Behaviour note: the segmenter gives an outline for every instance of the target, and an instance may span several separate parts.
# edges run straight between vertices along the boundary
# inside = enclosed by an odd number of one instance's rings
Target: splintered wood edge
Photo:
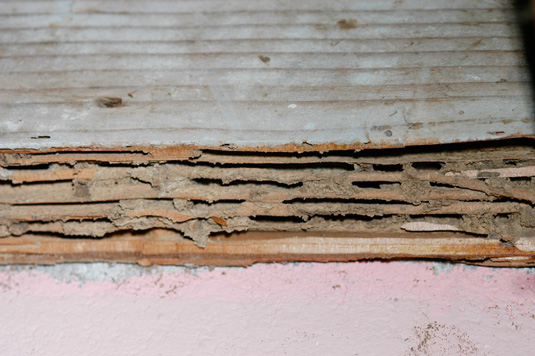
[[[180,234],[172,231],[156,229],[143,234],[121,233],[109,238],[91,239],[59,238],[55,236],[37,235],[25,235],[21,237],[0,239],[0,264],[51,264],[67,262],[122,262],[137,263],[144,266],[156,264],[165,265],[183,265],[246,266],[262,262],[306,261],[311,262],[342,262],[372,259],[441,259],[487,266],[521,267],[535,265],[535,251],[523,251],[513,246],[508,246],[497,240],[473,237],[460,234],[377,234],[369,235],[357,234],[259,232],[236,233],[226,236],[214,236],[205,248],[197,247],[192,241],[182,238]]]
[[[146,265],[159,264],[166,265],[184,265],[245,266],[260,262],[308,261],[313,262],[341,262],[374,259],[440,259],[487,266],[514,267],[535,266],[535,251],[523,251],[514,246],[508,246],[497,240],[462,236],[458,233],[446,234],[377,234],[370,236],[326,233],[252,232],[231,235],[227,238],[213,238],[205,248],[198,247],[192,241],[182,238],[178,233],[166,230],[154,230],[143,234],[120,233],[103,239],[58,238],[54,235],[24,235],[20,237],[0,239],[0,264],[50,264],[68,262],[125,262]],[[409,145],[397,145],[389,141],[380,145],[344,144],[290,144],[273,147],[236,147],[223,144],[218,147],[186,145],[162,146],[138,145],[110,147],[96,146],[72,147],[58,147],[35,149],[0,149],[0,154],[29,154],[33,156],[16,158],[19,165],[48,162],[47,156],[55,156],[53,162],[76,162],[79,157],[86,160],[94,154],[97,161],[108,162],[120,162],[190,160],[200,155],[202,150],[226,152],[273,153],[291,153],[341,151],[386,148],[400,148],[418,145],[444,145],[438,140],[422,140]],[[534,139],[533,135],[521,135],[503,139],[520,138]]]
[[[399,149],[414,147],[434,146],[447,148],[456,145],[496,142],[521,139],[535,140],[535,135],[526,134],[503,137],[498,139],[488,140],[457,141],[444,143],[437,139],[420,139],[410,143],[402,143],[394,141],[383,141],[379,143],[368,143],[338,144],[334,143],[312,144],[305,142],[298,144],[292,143],[274,146],[239,146],[223,143],[218,146],[205,146],[189,144],[161,145],[136,144],[121,146],[102,146],[96,145],[86,146],[42,147],[38,149],[30,148],[18,148],[14,149],[0,148],[0,166],[9,165],[18,166],[57,163],[73,164],[79,162],[91,162],[119,164],[142,164],[184,161],[193,161],[211,153],[222,154],[231,156],[231,153],[252,155],[271,154],[292,154],[299,155],[305,153],[311,154],[333,152],[358,152],[366,150]],[[214,161],[220,163],[226,163],[220,157]]]

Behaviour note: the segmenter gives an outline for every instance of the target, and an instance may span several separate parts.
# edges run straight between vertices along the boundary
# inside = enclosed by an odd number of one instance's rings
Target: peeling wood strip
[[[183,210],[171,210],[163,208],[167,205],[165,201],[159,204],[161,208],[146,210],[137,210],[124,211],[118,203],[94,204],[67,204],[58,206],[46,205],[25,205],[12,206],[6,211],[2,211],[1,218],[15,222],[46,221],[88,219],[116,218],[122,214],[131,217],[149,216],[164,217],[176,222],[180,222],[195,218],[202,218],[246,216],[253,216],[257,215],[287,217],[303,215],[340,215],[353,214],[367,216],[402,215],[456,215],[467,214],[471,215],[520,213],[527,205],[511,203],[457,202],[447,205],[435,206],[424,204],[418,206],[402,204],[372,204],[334,203],[303,203],[281,204],[266,207],[266,204],[252,202],[213,204],[207,206],[197,207],[193,206]],[[158,202],[153,204],[158,207]]]
[[[473,180],[456,176],[451,177],[436,175],[438,174],[429,174],[428,178],[432,181],[446,184],[450,184],[457,187],[479,191],[486,193],[487,195],[494,196],[509,197],[521,201],[528,201],[535,204],[535,191],[511,187],[507,187],[493,186],[484,182],[476,180]]]
[[[477,161],[511,159],[519,160],[528,159],[535,160],[535,148],[527,141],[520,145],[503,144],[499,141],[487,142],[478,142],[476,146],[468,144],[437,145],[440,142],[424,141],[425,149],[419,149],[414,154],[414,147],[407,147],[384,142],[378,148],[373,145],[327,143],[313,144],[283,144],[272,147],[252,146],[232,146],[231,150],[227,145],[212,147],[197,145],[169,145],[165,146],[151,145],[107,146],[45,147],[37,149],[28,148],[8,149],[0,149],[1,159],[0,166],[27,166],[53,163],[98,162],[145,164],[161,161],[168,162],[190,160],[215,164],[287,164],[335,162],[384,164],[443,161]],[[313,156],[290,155],[293,153],[305,153]],[[535,120],[526,119],[526,124]]]
[[[151,153],[138,153],[143,152],[144,148],[140,148],[138,152],[122,152],[116,148],[108,148],[100,150],[91,149],[90,152],[66,152],[46,153],[37,153],[26,150],[25,153],[11,153],[14,151],[0,151],[5,153],[5,159],[0,161],[0,165],[29,166],[42,164],[59,163],[91,162],[98,163],[129,163],[144,163],[164,161],[175,161],[188,160],[196,156],[195,149],[178,147],[180,148],[169,148],[165,149],[153,148],[147,151]],[[84,148],[77,147],[70,150],[74,151],[84,151]]]
[[[512,150],[505,149],[493,152],[483,149],[468,151],[457,152],[447,150],[447,152],[427,152],[424,154],[401,153],[403,149],[398,149],[398,153],[390,151],[388,153],[375,151],[371,154],[367,154],[367,151],[349,154],[346,151],[346,156],[331,156],[327,154],[319,156],[304,157],[286,156],[251,155],[241,156],[238,151],[232,155],[225,154],[225,152],[211,151],[203,151],[201,155],[195,159],[196,162],[226,165],[227,164],[253,164],[258,165],[281,164],[302,164],[328,162],[336,162],[352,164],[366,163],[371,164],[401,164],[419,162],[443,162],[447,161],[468,162],[474,162],[497,159],[511,159],[520,160],[524,159],[531,160],[535,159],[535,149],[517,147]],[[377,153],[378,157],[373,156],[373,153]]]
[[[417,196],[409,196],[397,190],[384,191],[375,189],[361,190],[348,187],[349,191],[341,192],[334,187],[325,184],[312,190],[298,188],[292,189],[273,187],[268,191],[258,192],[258,187],[253,183],[241,186],[229,186],[222,189],[213,189],[221,187],[215,183],[210,186],[178,185],[174,186],[170,184],[162,189],[152,187],[148,184],[138,183],[123,184],[120,191],[111,187],[101,187],[95,186],[90,188],[90,195],[83,195],[77,192],[70,182],[59,182],[50,185],[45,192],[41,186],[37,187],[29,185],[14,187],[0,186],[0,204],[39,204],[95,202],[116,201],[126,199],[180,199],[206,201],[210,202],[222,200],[249,200],[254,201],[277,202],[305,199],[338,199],[349,200],[353,199],[395,201],[406,201]],[[456,190],[445,188],[435,188],[418,196],[419,200],[492,200],[484,191]],[[500,196],[500,192],[495,192],[485,188],[493,196]],[[525,201],[531,194],[525,196],[519,196],[520,200]]]
[[[0,181],[6,178],[14,184],[37,182],[42,182],[61,181],[79,179],[93,179],[98,168],[89,168],[77,171],[70,169],[64,169],[53,171],[35,172],[16,172],[4,170],[0,170]]]
[[[275,182],[290,185],[306,182],[332,181],[335,176],[338,181],[357,182],[384,181],[391,182],[401,182],[404,178],[403,173],[363,172],[355,172],[338,169],[325,168],[322,173],[322,168],[307,168],[291,171],[273,168],[268,170],[261,168],[234,167],[224,168],[175,164],[170,163],[162,167],[144,167],[140,168],[132,167],[94,167],[77,170],[73,169],[59,169],[54,168],[47,170],[29,170],[6,169],[0,170],[0,180],[4,179],[16,184],[27,182],[41,182],[83,179],[91,179],[95,182],[110,180],[118,181],[124,179],[134,178],[153,184],[164,183],[162,177],[169,176],[178,179],[188,178],[192,180],[199,179],[221,181],[224,186],[236,181],[253,182]]]
[[[156,209],[150,209],[146,210],[140,210],[128,211],[125,215],[132,218],[149,216],[166,218],[174,222],[183,222],[189,220],[194,219],[194,216],[190,216],[186,215],[174,210]]]
[[[507,178],[516,177],[535,177],[535,166],[527,166],[525,167],[503,168],[490,169],[478,170],[469,170],[458,172],[446,172],[445,175],[448,176],[456,176],[461,175],[470,178],[484,178],[485,174],[486,173],[490,172],[494,178],[499,177],[509,177]]]
[[[523,252],[513,247],[507,247],[498,241],[478,238],[462,238],[445,235],[432,238],[424,236],[390,235],[371,237],[355,235],[344,235],[309,233],[294,234],[260,233],[241,235],[239,239],[234,241],[232,237],[222,241],[214,240],[203,249],[167,231],[152,231],[149,240],[128,234],[98,241],[74,239],[61,240],[54,237],[28,236],[24,245],[0,245],[0,263],[51,263],[81,261],[117,261],[136,262],[143,265],[159,263],[174,264],[249,265],[255,262],[272,261],[348,261],[375,258],[450,258],[453,249],[458,260],[466,259],[476,263],[492,263],[492,259],[520,258],[519,262],[525,265],[534,262],[530,253]],[[327,251],[324,246],[330,247]]]

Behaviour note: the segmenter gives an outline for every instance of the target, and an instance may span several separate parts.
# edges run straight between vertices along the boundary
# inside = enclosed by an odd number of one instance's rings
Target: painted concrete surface
[[[72,264],[32,268],[9,266],[0,268],[0,355],[308,355],[532,355],[535,338],[535,274],[530,269],[495,269],[436,263],[379,262],[333,264],[267,264],[244,268],[209,268],[160,267],[144,268],[132,265]]]

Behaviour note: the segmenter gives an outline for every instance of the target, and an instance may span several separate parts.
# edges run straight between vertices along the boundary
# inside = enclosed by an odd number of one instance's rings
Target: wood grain
[[[498,266],[529,266],[533,264],[534,164],[535,115],[530,71],[525,59],[518,14],[510,1],[500,0],[331,0],[271,1],[222,0],[0,1],[0,237],[0,263],[49,263],[104,260],[142,263],[237,265],[274,261],[349,261],[372,258],[391,259],[436,258]],[[501,140],[505,144],[470,146],[466,143]]]
[[[452,259],[463,262],[497,266],[528,266],[535,263],[531,252],[524,252],[514,247],[507,247],[498,241],[476,238],[470,238],[452,234],[439,234],[433,237],[418,234],[402,235],[389,234],[369,236],[354,234],[310,233],[272,233],[264,232],[240,234],[213,239],[205,248],[198,247],[191,241],[182,239],[171,232],[163,230],[155,230],[143,237],[128,234],[100,240],[59,239],[55,237],[30,235],[24,238],[14,238],[0,239],[0,263],[56,263],[74,261],[112,261],[137,263],[142,265],[161,264],[233,265],[244,266],[260,262],[309,261],[348,261],[363,260],[372,258],[397,259],[432,258],[437,259]]]
[[[271,1],[141,1],[0,1],[0,107],[3,119],[0,123],[0,149],[37,149],[74,146],[113,147],[128,145],[192,145],[218,147],[223,144],[261,148],[275,148],[290,144],[330,144],[375,147],[394,147],[417,144],[458,142],[535,135],[532,94],[515,11],[508,1],[352,1],[348,0],[275,2]],[[95,101],[102,97],[122,98],[122,106],[99,108]],[[375,128],[389,126],[388,134]]]

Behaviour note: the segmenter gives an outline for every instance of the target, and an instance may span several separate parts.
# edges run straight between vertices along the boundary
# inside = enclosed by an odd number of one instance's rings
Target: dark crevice
[[[98,168],[101,167],[120,168],[135,169],[139,167],[140,168],[148,168],[152,167],[156,165],[155,163],[149,163],[145,165],[139,164],[141,165],[124,162],[95,162],[95,163],[83,161],[81,163],[85,164],[89,164],[93,165]]]
[[[51,164],[35,164],[37,165],[25,166],[14,166],[6,168],[9,171],[15,172],[20,171],[30,171],[34,170],[45,171],[50,169]]]
[[[533,180],[532,179],[531,177],[512,177],[508,179],[512,182],[524,182],[529,183]]]
[[[191,180],[198,184],[206,186],[216,185],[223,186],[243,186],[248,185],[269,186],[273,186],[287,188],[295,188],[303,186],[303,182],[291,183],[284,183],[272,181],[266,180],[268,181],[253,181],[235,180],[227,183],[223,183],[223,179],[203,178],[195,178]]]
[[[401,186],[401,182],[380,181],[360,181],[356,182],[352,182],[352,185],[359,187],[357,188],[366,189],[378,189],[391,188],[397,186]]]
[[[431,187],[449,188],[462,189],[452,185],[443,183],[436,182],[430,181],[429,183]]]
[[[413,164],[412,162],[412,167],[417,170],[428,171],[437,171],[441,169],[442,169],[443,163],[441,162],[414,162]]]
[[[498,198],[493,200],[492,202],[495,203],[506,203],[517,202],[517,200],[511,198],[505,197],[500,197]]]
[[[38,186],[40,185],[45,186],[57,183],[73,182],[75,180],[73,179],[57,179],[59,180],[47,181],[32,181],[16,182],[14,183],[10,181],[0,182],[0,184],[8,184],[14,187],[27,186]],[[43,187],[44,190],[48,189],[45,187]]]
[[[299,223],[299,224],[304,222],[304,220],[299,217],[291,216],[287,216],[283,217],[279,216],[272,216],[258,215],[256,216],[251,216],[250,219],[257,222],[266,223]]]
[[[378,164],[373,164],[373,169],[374,171],[385,172],[402,172],[403,170],[403,165],[399,164],[390,164],[386,165]]]
[[[379,157],[400,157],[407,154],[414,155],[445,154],[446,159],[449,152],[456,154],[463,151],[473,151],[477,153],[482,150],[487,150],[494,151],[506,148],[523,148],[535,150],[535,140],[531,138],[513,138],[511,139],[459,143],[445,143],[430,145],[420,145],[390,148],[378,148],[364,149],[359,151],[351,150],[327,150],[322,153],[311,151],[299,153],[295,152],[262,152],[224,151],[208,149],[203,149],[203,152],[218,156],[247,157],[252,157],[263,158],[267,157],[274,158],[310,157],[323,158],[336,156],[352,158]]]
[[[211,206],[221,204],[241,204],[247,201],[243,199],[226,199],[224,200],[217,200],[216,202],[200,201],[198,200],[194,201],[190,201],[192,202],[194,206],[199,205]],[[187,201],[189,200],[183,199],[175,199],[178,200],[183,200]]]
[[[189,162],[181,162],[177,164],[206,167],[212,167],[217,166],[223,169],[228,168],[230,169],[235,168],[257,168],[278,170],[285,171],[291,171],[303,169],[313,169],[318,171],[327,170],[354,171],[354,162],[315,162],[299,163],[295,162],[289,163],[272,163],[268,162],[264,163],[238,163],[195,161],[191,161]]]
[[[355,157],[400,157],[404,155],[419,155],[424,156],[432,154],[443,154],[446,160],[449,154],[458,154],[464,152],[471,152],[478,153],[482,151],[489,151],[493,152],[502,149],[527,149],[535,151],[535,139],[529,138],[516,138],[509,139],[485,141],[458,143],[446,143],[433,145],[415,146],[410,146],[397,148],[375,149],[368,149],[360,151]]]

